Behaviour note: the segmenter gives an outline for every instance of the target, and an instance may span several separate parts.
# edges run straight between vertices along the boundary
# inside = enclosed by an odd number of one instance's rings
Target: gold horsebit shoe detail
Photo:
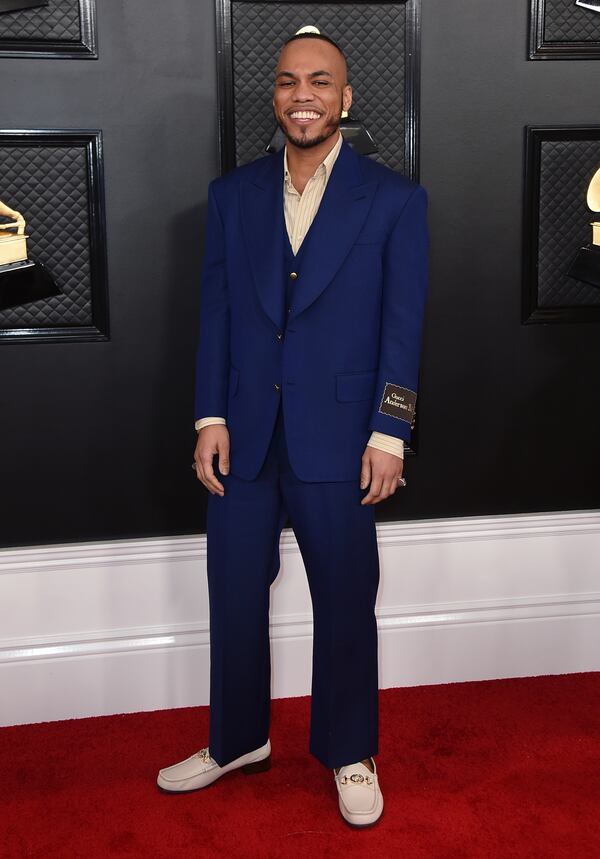
[[[200,750],[196,755],[201,759],[202,763],[209,765],[213,763],[209,753],[209,748],[207,747]]]
[[[366,784],[370,785],[373,783],[373,779],[369,776],[364,776],[358,773],[354,773],[350,776],[344,775],[340,781],[344,786],[349,782],[358,783],[356,784],[366,782]]]

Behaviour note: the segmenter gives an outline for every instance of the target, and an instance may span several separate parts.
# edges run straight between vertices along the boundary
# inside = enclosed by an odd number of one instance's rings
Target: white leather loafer
[[[374,761],[371,759],[375,772],[370,771],[368,767],[361,763],[341,767],[335,777],[338,792],[340,812],[345,821],[353,827],[364,827],[373,825],[380,817],[383,811],[383,797],[379,787],[377,773]]]
[[[210,756],[209,749],[205,748],[184,760],[171,766],[160,770],[157,780],[157,785],[161,790],[172,793],[181,793],[195,791],[206,787],[228,772],[241,768],[245,774],[253,774],[269,770],[271,765],[271,747],[269,739],[264,746],[238,758],[221,768]]]

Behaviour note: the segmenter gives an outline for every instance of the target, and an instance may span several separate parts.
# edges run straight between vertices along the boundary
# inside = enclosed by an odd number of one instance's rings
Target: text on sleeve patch
[[[411,390],[386,382],[379,410],[380,413],[405,421],[412,425],[415,413],[417,394]]]

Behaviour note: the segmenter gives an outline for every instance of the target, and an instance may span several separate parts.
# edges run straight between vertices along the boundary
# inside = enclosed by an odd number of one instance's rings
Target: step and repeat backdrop
[[[376,511],[385,520],[596,507],[599,498],[585,477],[598,459],[595,429],[600,307],[600,127],[596,98],[600,81],[600,2],[541,0],[490,4],[485,14],[478,0],[286,3],[251,0],[173,0],[168,4],[82,0],[0,0],[0,434],[5,505],[0,521],[0,546],[198,532],[204,529],[206,497],[190,469],[194,443],[193,374],[207,184],[212,178],[281,146],[271,107],[273,73],[281,43],[303,26],[313,26],[343,45],[355,98],[343,132],[352,146],[360,133],[372,157],[424,184],[429,193],[432,261],[416,450],[408,463],[411,488]]]

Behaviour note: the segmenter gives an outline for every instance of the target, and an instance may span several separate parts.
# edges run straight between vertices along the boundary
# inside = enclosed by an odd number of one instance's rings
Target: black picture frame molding
[[[542,142],[553,141],[600,140],[600,125],[594,126],[527,126],[525,130],[525,177],[523,234],[522,307],[522,323],[526,325],[544,323],[581,323],[600,322],[600,305],[542,307],[538,306],[538,273]]]
[[[530,17],[529,60],[581,60],[600,59],[600,41],[587,42],[583,41],[547,41],[545,37],[546,5],[546,0],[531,0]],[[573,10],[576,3],[572,0]]]
[[[221,173],[226,173],[235,167],[235,121],[233,67],[232,12],[232,0],[216,0],[218,110],[219,124],[219,145]],[[405,110],[405,160],[404,173],[417,182],[419,177],[419,125],[420,103],[420,43],[421,23],[420,0],[376,0],[382,5],[403,4],[406,8],[406,23]],[[349,0],[315,0],[331,5]],[[260,0],[266,4],[277,0]]]
[[[92,325],[30,328],[0,328],[0,343],[49,342],[81,342],[109,340],[108,277],[106,238],[106,219],[104,189],[104,171],[102,131],[98,129],[9,129],[0,131],[0,147],[15,146],[30,147],[34,146],[84,147],[86,152],[87,172],[87,200],[88,206]]]
[[[68,59],[89,60],[98,60],[96,0],[78,0],[81,37],[79,41],[64,41],[52,39],[12,39],[0,38],[0,58]]]

